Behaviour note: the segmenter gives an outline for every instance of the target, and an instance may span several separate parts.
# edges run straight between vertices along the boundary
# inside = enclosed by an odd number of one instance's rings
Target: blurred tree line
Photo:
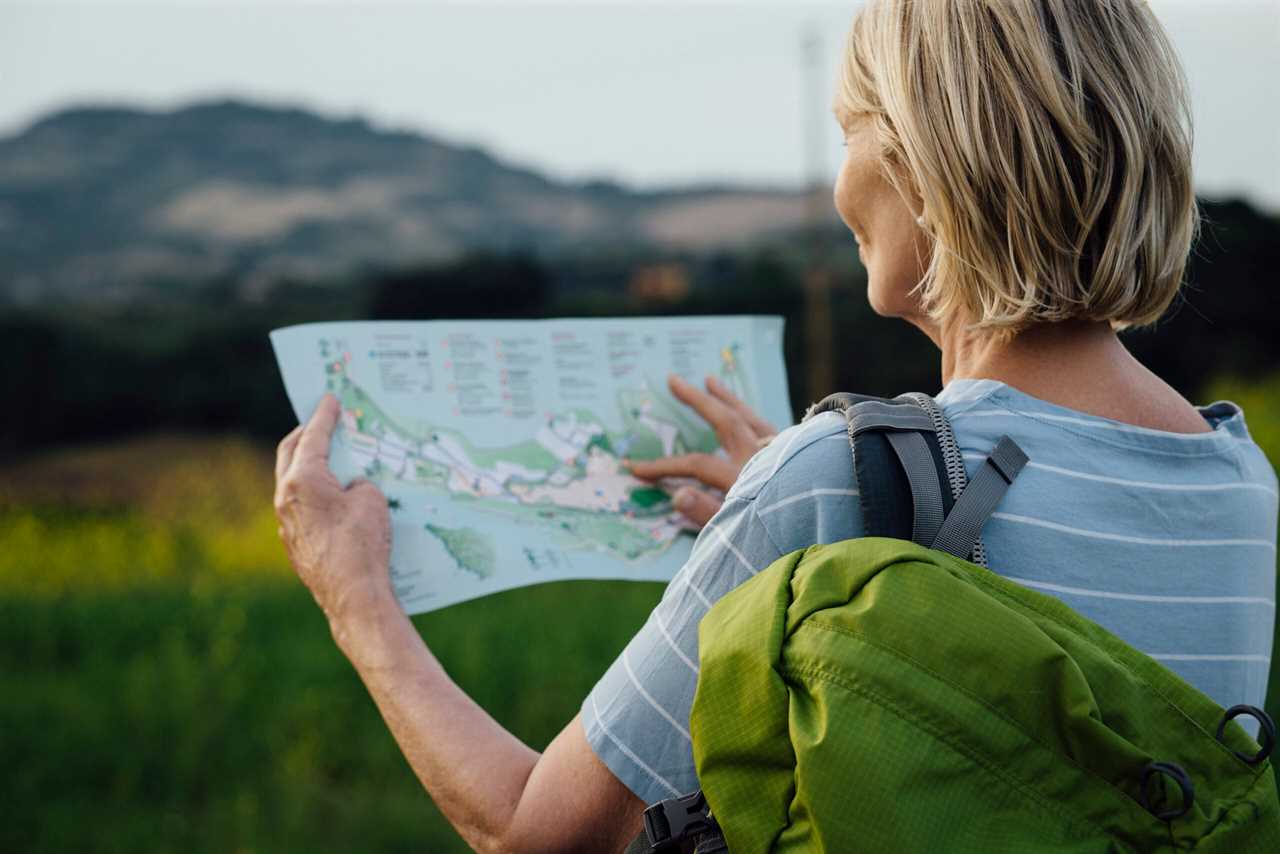
[[[224,280],[201,284],[155,283],[147,297],[126,304],[64,304],[0,310],[0,393],[14,410],[0,422],[0,457],[12,457],[44,446],[85,442],[150,431],[233,431],[273,440],[294,424],[267,337],[269,330],[296,322],[351,319],[529,318],[533,317],[767,313],[787,317],[786,352],[794,407],[798,413],[809,402],[804,327],[803,254],[776,246],[742,252],[657,259],[604,254],[569,258],[476,254],[445,266],[369,273],[330,283],[285,281],[249,298],[241,281]],[[1280,264],[1280,222],[1238,202],[1203,203],[1204,230],[1190,260],[1186,286],[1174,310],[1155,329],[1127,333],[1126,342],[1142,361],[1198,403],[1218,377],[1256,378],[1280,369],[1280,351],[1272,290]],[[866,304],[864,272],[847,259],[837,268],[831,315],[837,388],[876,394],[939,389],[938,357],[930,342],[905,323],[875,317]],[[640,270],[659,262],[679,272],[681,286],[654,293],[635,286]],[[841,234],[839,258],[853,259],[852,238]]]

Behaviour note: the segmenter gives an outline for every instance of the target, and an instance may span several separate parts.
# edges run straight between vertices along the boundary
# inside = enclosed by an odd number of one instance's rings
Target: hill
[[[660,192],[639,192],[608,182],[563,183],[494,158],[484,151],[413,133],[378,129],[360,119],[333,120],[303,110],[221,100],[161,113],[117,107],[87,107],[59,111],[0,143],[0,295],[27,302],[48,296],[99,297],[128,293],[142,281],[206,279],[228,275],[251,284],[279,279],[328,277],[367,267],[388,268],[451,260],[470,251],[561,253],[605,246],[615,249],[710,249],[752,241],[802,224],[805,204],[801,192],[707,186]]]

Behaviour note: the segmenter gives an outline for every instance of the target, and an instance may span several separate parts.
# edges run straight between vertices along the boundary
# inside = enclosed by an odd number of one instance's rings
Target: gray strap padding
[[[884,434],[897,455],[908,478],[913,504],[913,541],[920,545],[931,546],[940,532],[943,522],[943,504],[940,484],[932,455],[924,438],[919,432],[897,432],[889,431]],[[927,429],[932,430],[931,424]]]
[[[880,429],[925,431],[931,433],[935,432],[931,419],[914,404],[898,405],[891,405],[872,402],[865,402],[849,409],[848,424],[850,435],[855,436],[867,430]]]
[[[931,547],[968,560],[983,526],[1002,498],[1009,487],[1028,461],[1028,457],[1010,437],[1003,436],[980,468],[976,471],[939,530]]]

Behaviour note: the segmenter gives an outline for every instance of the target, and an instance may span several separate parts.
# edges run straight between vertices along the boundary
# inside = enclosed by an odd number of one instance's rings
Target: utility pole
[[[815,24],[811,23],[803,31],[801,43],[804,71],[801,101],[802,119],[805,125],[805,185],[807,249],[804,268],[805,323],[807,390],[811,402],[836,391],[831,303],[831,275],[826,258],[824,226],[831,200],[826,173],[821,120],[825,114],[816,109],[825,100],[827,76],[823,71],[821,43]]]

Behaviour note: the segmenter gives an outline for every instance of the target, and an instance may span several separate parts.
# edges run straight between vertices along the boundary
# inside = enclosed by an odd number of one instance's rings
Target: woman
[[[1274,609],[1277,480],[1233,403],[1197,408],[1128,355],[1115,330],[1154,322],[1174,299],[1196,223],[1185,99],[1179,68],[1159,24],[1140,0],[1014,2],[873,0],[855,18],[835,108],[849,147],[835,190],[835,205],[859,242],[874,310],[918,325],[941,351],[942,403],[968,461],[977,464],[1001,435],[1010,434],[1032,459],[983,533],[992,568],[1055,596],[1171,667],[1220,703],[1263,703]],[[694,492],[690,514],[706,522],[691,557],[647,622],[584,702],[581,712],[540,756],[504,731],[449,680],[394,600],[387,575],[389,525],[383,496],[367,482],[343,490],[326,470],[325,455],[338,407],[332,397],[279,447],[277,507],[291,560],[330,620],[335,640],[357,668],[423,785],[466,840],[478,850],[620,850],[637,831],[644,804],[696,788],[687,722],[697,671],[696,624],[714,600],[783,553],[862,534],[848,444],[839,415],[821,415],[783,432],[755,453],[768,428],[718,386],[705,394],[676,382],[672,390],[717,424],[734,465],[679,458],[633,466],[641,477],[692,472],[729,492],[713,517],[707,495]]]

